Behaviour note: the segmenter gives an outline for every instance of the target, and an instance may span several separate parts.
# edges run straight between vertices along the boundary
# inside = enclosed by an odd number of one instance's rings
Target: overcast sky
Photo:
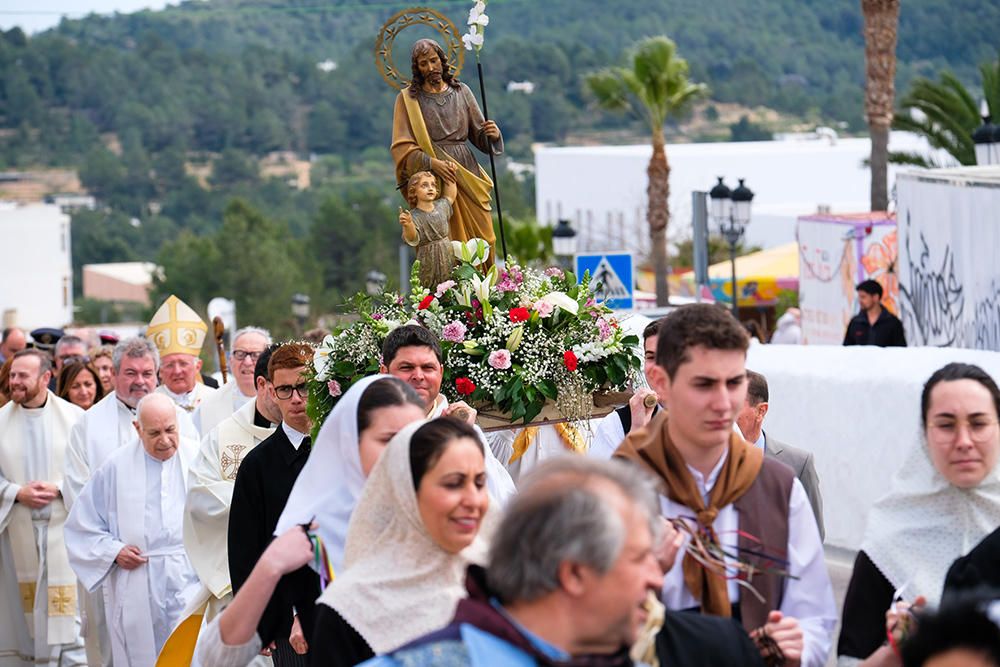
[[[144,9],[159,9],[169,4],[167,0],[0,0],[0,28],[9,29],[18,25],[26,32],[32,33],[56,26],[64,15],[69,18],[80,18],[90,13],[103,14],[117,12],[128,13]]]

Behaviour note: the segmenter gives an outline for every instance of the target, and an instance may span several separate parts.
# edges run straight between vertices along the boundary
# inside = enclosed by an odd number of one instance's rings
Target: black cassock
[[[246,455],[239,468],[235,482],[230,510],[228,534],[229,566],[234,595],[247,579],[258,560],[272,540],[275,528],[293,487],[309,456],[310,446],[308,437],[296,451],[280,424],[275,432]],[[314,603],[320,593],[319,576],[307,565],[282,577],[258,624],[258,634],[265,647],[275,640],[287,642],[293,622],[293,606],[298,613],[305,640],[310,643],[315,620]]]

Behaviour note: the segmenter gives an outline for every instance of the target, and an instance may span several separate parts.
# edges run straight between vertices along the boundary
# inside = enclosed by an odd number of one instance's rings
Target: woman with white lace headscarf
[[[886,611],[899,600],[938,606],[946,574],[955,559],[967,553],[1000,524],[1000,468],[997,464],[1000,453],[1000,390],[994,380],[976,365],[951,363],[935,372],[924,386],[921,401],[925,441],[916,447],[893,478],[891,491],[873,506],[845,599],[841,633],[838,645],[839,665],[901,665],[900,659],[892,646],[886,646]]]
[[[316,623],[309,664],[330,667],[353,666],[377,654],[386,653],[449,623],[459,600],[466,596],[465,575],[468,564],[484,564],[495,512],[489,509],[483,445],[474,428],[455,419],[441,418],[420,424],[410,424],[393,439],[370,475],[350,523],[344,559],[344,571],[317,600]]]

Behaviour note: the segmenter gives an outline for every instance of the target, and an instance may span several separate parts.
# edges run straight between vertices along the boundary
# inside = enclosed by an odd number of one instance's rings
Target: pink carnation
[[[457,285],[457,283],[453,280],[447,280],[437,285],[435,292],[435,296],[439,298],[448,290]]]
[[[532,305],[532,309],[538,313],[540,318],[546,318],[550,316],[554,309],[554,305],[548,301],[542,300],[538,300]]]
[[[342,390],[340,385],[338,381],[334,380],[330,380],[327,384],[328,392],[331,397],[338,397],[342,394]]]
[[[600,340],[605,340],[611,336],[613,332],[612,327],[604,318],[599,318],[597,321],[597,328],[598,326]]]
[[[520,270],[517,266],[511,266],[510,268],[501,272],[499,281],[496,286],[497,292],[513,292],[517,290],[523,282],[523,276]]]
[[[489,356],[488,362],[491,367],[498,370],[505,370],[511,368],[511,352],[505,349],[494,350]]]
[[[455,343],[459,343],[463,342],[467,329],[465,325],[458,321],[453,321],[443,327],[442,331],[441,338],[446,341]]]
[[[556,267],[551,267],[544,270],[544,275],[548,277],[559,278],[564,278],[564,272],[560,269]]]

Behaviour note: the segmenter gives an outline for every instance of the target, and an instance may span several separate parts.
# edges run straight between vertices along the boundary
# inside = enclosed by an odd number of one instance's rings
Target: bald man
[[[187,603],[199,590],[198,579],[183,548],[182,529],[188,465],[197,451],[197,443],[181,436],[175,404],[164,394],[152,393],[139,400],[134,425],[140,439],[115,451],[86,484],[71,511],[66,527],[66,544],[72,566],[82,584],[92,593],[107,580],[107,618],[114,663],[120,665],[155,665],[156,658]]]

